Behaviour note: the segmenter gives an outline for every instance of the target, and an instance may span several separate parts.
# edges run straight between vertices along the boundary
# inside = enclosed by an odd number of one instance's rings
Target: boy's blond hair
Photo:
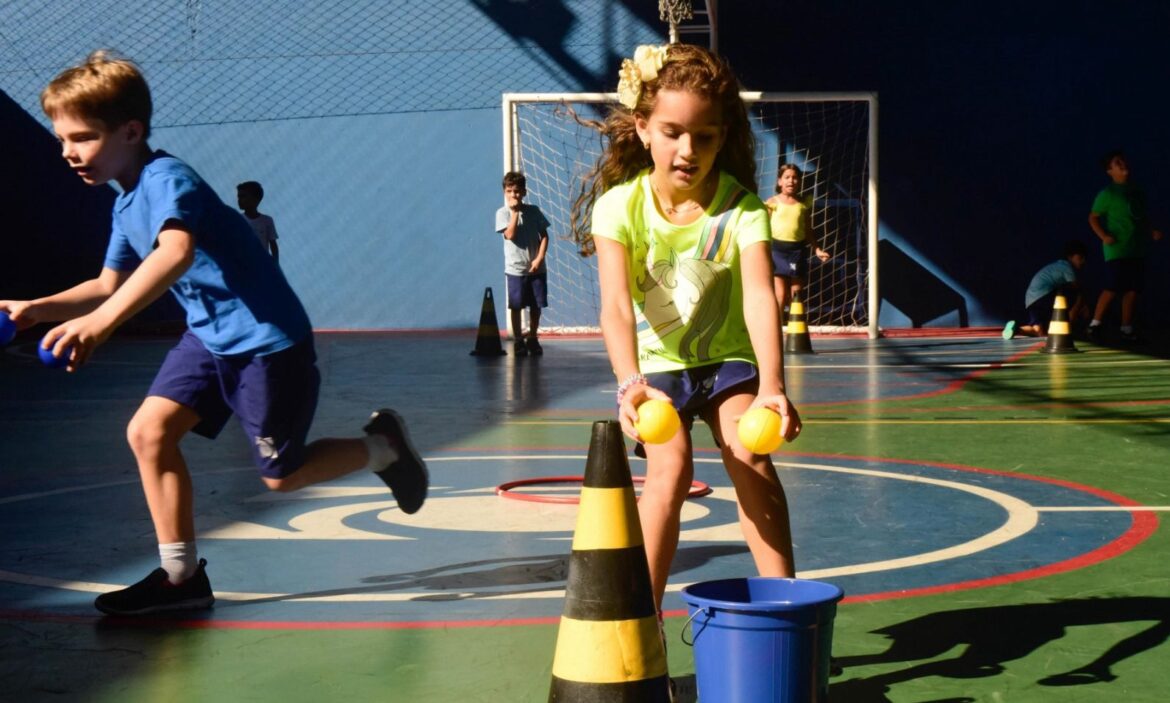
[[[145,79],[136,64],[107,50],[93,51],[81,64],[67,69],[51,81],[41,94],[41,105],[45,114],[51,118],[61,114],[71,114],[88,119],[100,120],[109,129],[114,129],[132,120],[142,122],[144,129],[143,139],[149,136],[152,107],[150,91]]]

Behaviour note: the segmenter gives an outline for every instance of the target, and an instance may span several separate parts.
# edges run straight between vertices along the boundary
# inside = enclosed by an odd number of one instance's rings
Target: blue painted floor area
[[[241,433],[231,426],[216,443],[192,437],[184,447],[195,478],[198,540],[220,602],[209,618],[239,621],[447,621],[558,616],[576,513],[574,505],[512,500],[496,495],[495,486],[516,479],[581,475],[590,423],[611,413],[612,389],[600,340],[556,340],[542,359],[468,359],[464,339],[332,335],[319,340],[324,386],[316,434],[353,434],[369,409],[387,404],[403,409],[430,464],[433,487],[426,508],[414,517],[402,514],[377,478],[361,474],[292,494],[269,494],[255,477]],[[802,455],[787,448],[775,456],[793,509],[797,561],[802,576],[833,580],[854,600],[919,589],[961,588],[977,579],[1004,578],[1077,559],[1119,540],[1134,524],[1107,496],[1074,486],[963,467],[853,457]],[[136,581],[156,565],[153,534],[123,430],[169,341],[115,340],[82,372],[71,375],[38,367],[27,345],[7,350],[0,371],[11,394],[0,404],[5,468],[0,493],[0,598],[9,610],[88,616],[96,593]],[[887,341],[818,340],[818,354],[788,358],[792,395],[808,406],[939,392],[977,370],[1004,363],[1029,346],[997,340]],[[714,493],[688,502],[666,608],[681,609],[678,590],[685,584],[755,571],[739,532],[734,494],[714,451],[699,451],[695,478],[710,485]],[[565,495],[572,485],[522,488],[524,494]]]

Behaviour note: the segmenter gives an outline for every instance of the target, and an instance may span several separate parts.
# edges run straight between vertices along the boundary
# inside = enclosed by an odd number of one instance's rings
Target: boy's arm
[[[70,319],[90,313],[113,294],[128,277],[130,273],[104,267],[98,277],[83,282],[71,288],[49,296],[27,301],[0,301],[0,308],[9,313],[13,321],[22,329],[44,322],[52,322]]]
[[[1095,212],[1091,212],[1089,216],[1089,225],[1097,237],[1105,244],[1114,244],[1115,238],[1106,230],[1102,224],[1100,215]]]
[[[534,273],[539,269],[546,255],[549,240],[547,231],[541,230],[539,234],[540,240],[538,250],[531,263],[529,270]]]
[[[95,348],[104,342],[116,328],[160,296],[188,269],[194,260],[195,250],[194,237],[180,221],[168,219],[157,238],[155,248],[109,297],[90,313],[63,323],[49,332],[42,343],[47,348],[52,347],[56,355],[60,355],[67,347],[74,347],[68,370],[75,370],[85,363]]]
[[[510,208],[509,219],[502,232],[505,239],[511,240],[515,237],[519,219],[520,209],[518,208]]]

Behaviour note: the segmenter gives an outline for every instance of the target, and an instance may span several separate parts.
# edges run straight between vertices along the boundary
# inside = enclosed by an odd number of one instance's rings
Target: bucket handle
[[[708,608],[704,607],[696,608],[694,613],[689,616],[680,632],[680,638],[683,643],[689,647],[693,647],[698,637],[706,627],[711,618]],[[692,622],[700,613],[707,615],[706,619],[699,630],[694,636],[691,641],[687,640],[686,635],[688,627]]]

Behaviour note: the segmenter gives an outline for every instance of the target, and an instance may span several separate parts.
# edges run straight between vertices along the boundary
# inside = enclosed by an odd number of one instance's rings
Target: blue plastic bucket
[[[832,629],[838,601],[843,597],[843,590],[831,584],[810,580],[762,577],[719,580],[694,584],[682,589],[682,597],[689,607],[698,696],[701,703],[811,703],[827,701]]]

